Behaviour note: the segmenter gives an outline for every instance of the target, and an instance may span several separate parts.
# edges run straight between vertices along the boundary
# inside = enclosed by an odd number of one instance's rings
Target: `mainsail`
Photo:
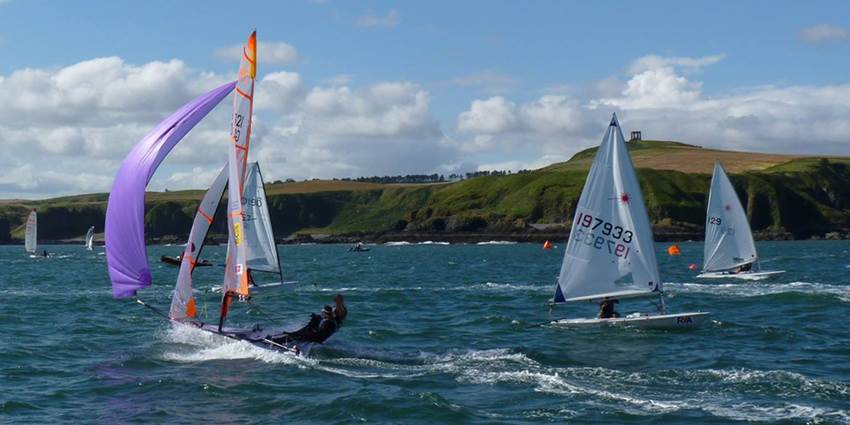
[[[105,237],[108,268],[114,297],[119,298],[134,296],[137,290],[151,285],[151,277],[144,237],[144,212],[145,188],[158,166],[174,146],[225,97],[233,90],[235,83],[231,82],[210,91],[189,102],[159,124],[138,143],[124,160],[117,174],[110,193],[106,212]]]
[[[601,299],[605,297],[620,298],[647,295],[662,289],[653,244],[653,236],[640,188],[616,115],[614,115],[603,139],[589,173],[577,206],[553,302],[560,302]]]
[[[709,196],[705,229],[704,260],[703,271],[710,272],[730,270],[745,264],[753,263],[758,259],[752,234],[745,211],[734,188],[731,183],[721,163],[717,161],[714,169]]]
[[[34,208],[30,213],[27,220],[26,224],[25,239],[25,248],[26,252],[33,254],[37,251],[37,213]]]
[[[196,317],[196,305],[192,289],[192,274],[200,257],[206,237],[227,184],[228,166],[225,165],[204,196],[197,210],[185,249],[182,257],[176,286],[172,298],[170,313],[172,319],[179,320]]]
[[[242,200],[244,212],[243,218],[244,228],[244,236],[247,246],[247,265],[250,270],[275,273],[281,273],[281,270],[267,203],[263,180],[258,163],[250,163],[244,187]]]
[[[94,234],[95,227],[91,226],[88,230],[85,237],[85,245],[87,250],[93,250],[93,246]]]
[[[228,204],[227,213],[229,232],[227,256],[223,286],[222,321],[226,315],[230,296],[234,294],[247,297],[249,293],[247,266],[247,246],[245,238],[242,202],[247,160],[250,142],[254,86],[256,73],[256,32],[253,31],[244,47],[234,97],[231,131],[231,148],[229,152]]]

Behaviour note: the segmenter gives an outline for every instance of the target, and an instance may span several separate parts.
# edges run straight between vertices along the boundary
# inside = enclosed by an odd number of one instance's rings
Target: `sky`
[[[361,176],[531,169],[565,160],[578,151],[599,143],[612,113],[617,113],[624,131],[641,130],[645,139],[676,140],[708,147],[774,153],[849,155],[850,147],[850,3],[839,1],[604,2],[554,1],[411,1],[403,2],[318,0],[230,2],[208,1],[157,1],[135,2],[0,0],[0,157],[0,198],[38,199],[69,194],[109,191],[115,173],[132,146],[163,118],[201,93],[236,77],[240,47],[254,28],[260,41],[251,160],[260,161],[266,180],[356,177]],[[226,161],[231,99],[226,99],[172,151],[149,184],[150,190],[206,188]]]

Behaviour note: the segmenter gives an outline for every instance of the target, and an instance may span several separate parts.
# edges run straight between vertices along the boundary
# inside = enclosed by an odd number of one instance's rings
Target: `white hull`
[[[737,273],[725,272],[712,272],[702,273],[697,276],[697,278],[715,279],[726,278],[733,278],[747,280],[752,280],[754,281],[767,279],[786,272],[783,270],[779,271],[770,271],[748,272]]]
[[[702,325],[709,313],[705,312],[691,312],[689,313],[666,314],[660,315],[631,315],[627,317],[612,318],[606,319],[593,318],[585,319],[563,319],[551,322],[552,325],[560,327],[585,327],[605,325],[614,325],[631,326],[648,329],[681,329],[696,328]]]

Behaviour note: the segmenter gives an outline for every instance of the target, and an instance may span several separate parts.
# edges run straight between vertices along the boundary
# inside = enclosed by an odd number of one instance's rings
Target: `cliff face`
[[[534,171],[504,176],[478,177],[454,183],[410,186],[379,185],[363,189],[334,190],[330,182],[323,182],[323,191],[286,193],[285,184],[268,185],[268,201],[273,225],[279,238],[298,233],[342,235],[414,234],[421,233],[455,235],[469,232],[491,234],[522,234],[544,228],[548,232],[564,232],[574,213],[587,173],[587,151],[577,155],[578,165],[567,163]],[[833,232],[850,233],[850,161],[840,158],[804,158],[730,176],[748,213],[754,232],[764,238],[807,238]],[[659,238],[701,238],[711,174],[663,169],[638,168],[638,174],[649,212]],[[0,242],[10,234],[15,239],[23,238],[23,224],[27,211],[34,207],[39,209],[39,239],[56,240],[81,237],[92,223],[102,233],[106,203],[104,195],[86,195],[28,203],[0,203]],[[151,194],[146,205],[146,231],[149,238],[183,240],[188,234],[202,192],[191,191],[182,193]],[[219,208],[212,233],[226,233],[223,208]]]

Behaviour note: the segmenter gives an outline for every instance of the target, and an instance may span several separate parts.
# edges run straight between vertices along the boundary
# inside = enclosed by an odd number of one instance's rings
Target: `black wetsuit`
[[[283,344],[300,341],[307,342],[313,342],[322,343],[337,331],[338,327],[334,319],[323,319],[320,315],[313,314],[309,323],[297,331],[286,333],[281,337],[273,339],[275,342]]]
[[[618,303],[618,300],[606,300],[601,303],[600,307],[600,311],[599,318],[605,319],[610,318],[619,317],[615,310],[615,304]]]

